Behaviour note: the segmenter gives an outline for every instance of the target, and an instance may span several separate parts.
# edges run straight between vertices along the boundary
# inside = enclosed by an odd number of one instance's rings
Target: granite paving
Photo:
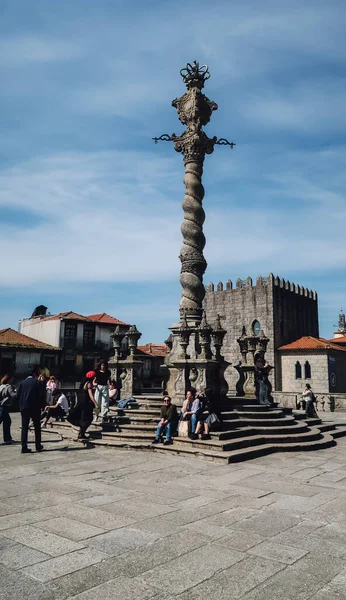
[[[282,596],[286,600],[346,600],[346,439],[340,438],[336,447],[308,453],[279,453],[241,463],[226,465],[171,454],[89,447],[61,440],[53,429],[43,432],[44,452],[36,453],[31,439],[32,454],[20,455],[20,444],[0,445],[0,600],[90,600],[96,598],[130,600],[276,600]],[[20,439],[19,415],[13,414],[13,438]]]

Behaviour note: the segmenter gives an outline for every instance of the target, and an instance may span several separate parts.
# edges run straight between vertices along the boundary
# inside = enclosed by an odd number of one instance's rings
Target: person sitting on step
[[[44,411],[41,416],[41,420],[44,419],[42,425],[43,428],[47,426],[49,419],[53,417],[57,420],[63,420],[69,411],[69,406],[68,401],[66,397],[62,392],[62,391],[57,388],[52,392],[52,398],[57,400],[56,403],[51,406],[46,406]]]
[[[186,400],[184,401],[180,416],[180,420],[190,420],[190,430],[189,437],[193,440],[198,438],[195,432],[198,420],[198,416],[200,411],[200,402],[199,397],[196,397],[196,391],[193,387],[186,393]]]
[[[213,399],[211,390],[206,389],[204,393],[200,393],[199,396],[201,409],[198,415],[198,421],[197,426],[195,432],[196,436],[201,433],[201,439],[204,440],[210,439],[210,429],[220,422],[213,405]]]
[[[171,403],[171,399],[169,395],[165,395],[163,399],[164,404],[161,408],[160,419],[156,432],[156,436],[152,443],[156,444],[160,443],[164,432],[166,436],[166,440],[163,445],[168,445],[173,443],[172,436],[175,432],[177,428],[178,420],[178,415],[177,411],[176,406]]]

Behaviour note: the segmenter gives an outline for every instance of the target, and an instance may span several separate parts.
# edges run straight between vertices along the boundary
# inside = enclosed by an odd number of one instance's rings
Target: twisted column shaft
[[[205,293],[203,282],[203,278],[207,265],[203,252],[206,240],[203,231],[203,225],[205,218],[205,213],[202,206],[204,194],[204,188],[202,184],[203,162],[203,158],[197,161],[193,161],[185,163],[185,173],[184,182],[186,190],[182,205],[184,213],[184,220],[181,227],[183,239],[183,245],[180,254],[181,268],[180,281],[182,288],[182,297],[180,303],[180,313],[200,320],[202,312],[202,304]]]

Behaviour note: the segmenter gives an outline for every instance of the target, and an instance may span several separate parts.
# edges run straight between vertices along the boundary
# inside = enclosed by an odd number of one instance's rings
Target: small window
[[[307,361],[306,360],[304,367],[304,368],[305,379],[311,379],[311,366],[309,362]]]
[[[94,342],[95,334],[95,329],[94,325],[85,324],[84,327],[83,336],[83,340],[84,344],[89,344]]]
[[[297,379],[301,379],[302,377],[302,369],[301,365],[299,361],[297,361],[295,365],[295,378]]]
[[[260,322],[257,320],[255,320],[252,325],[252,330],[254,335],[257,336],[260,334],[261,328]]]
[[[65,332],[64,337],[70,339],[76,338],[77,334],[77,325],[72,323],[65,323]]]

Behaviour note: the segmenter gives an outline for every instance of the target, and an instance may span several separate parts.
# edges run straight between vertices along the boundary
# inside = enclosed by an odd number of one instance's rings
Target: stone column
[[[221,389],[218,376],[222,361],[220,353],[224,334],[216,328],[215,357],[211,351],[211,339],[214,331],[202,317],[203,311],[202,305],[205,293],[203,278],[207,265],[203,252],[206,240],[203,231],[205,216],[202,204],[204,195],[202,178],[205,155],[213,153],[215,144],[234,146],[225,139],[209,138],[202,128],[209,123],[213,111],[217,110],[217,104],[205,96],[202,92],[206,80],[211,77],[207,65],[200,66],[195,60],[193,64],[188,63],[180,72],[187,89],[186,93],[172,102],[172,106],[176,108],[179,120],[186,128],[181,135],[171,134],[164,134],[153,141],[173,141],[175,151],[182,153],[185,167],[185,193],[182,205],[184,214],[184,218],[181,228],[183,243],[179,257],[181,262],[180,280],[182,291],[180,306],[180,321],[171,327],[172,337],[170,352],[165,361],[163,372],[164,385],[176,401],[180,402],[184,399],[187,388],[193,386],[200,390],[207,386],[216,391]]]

